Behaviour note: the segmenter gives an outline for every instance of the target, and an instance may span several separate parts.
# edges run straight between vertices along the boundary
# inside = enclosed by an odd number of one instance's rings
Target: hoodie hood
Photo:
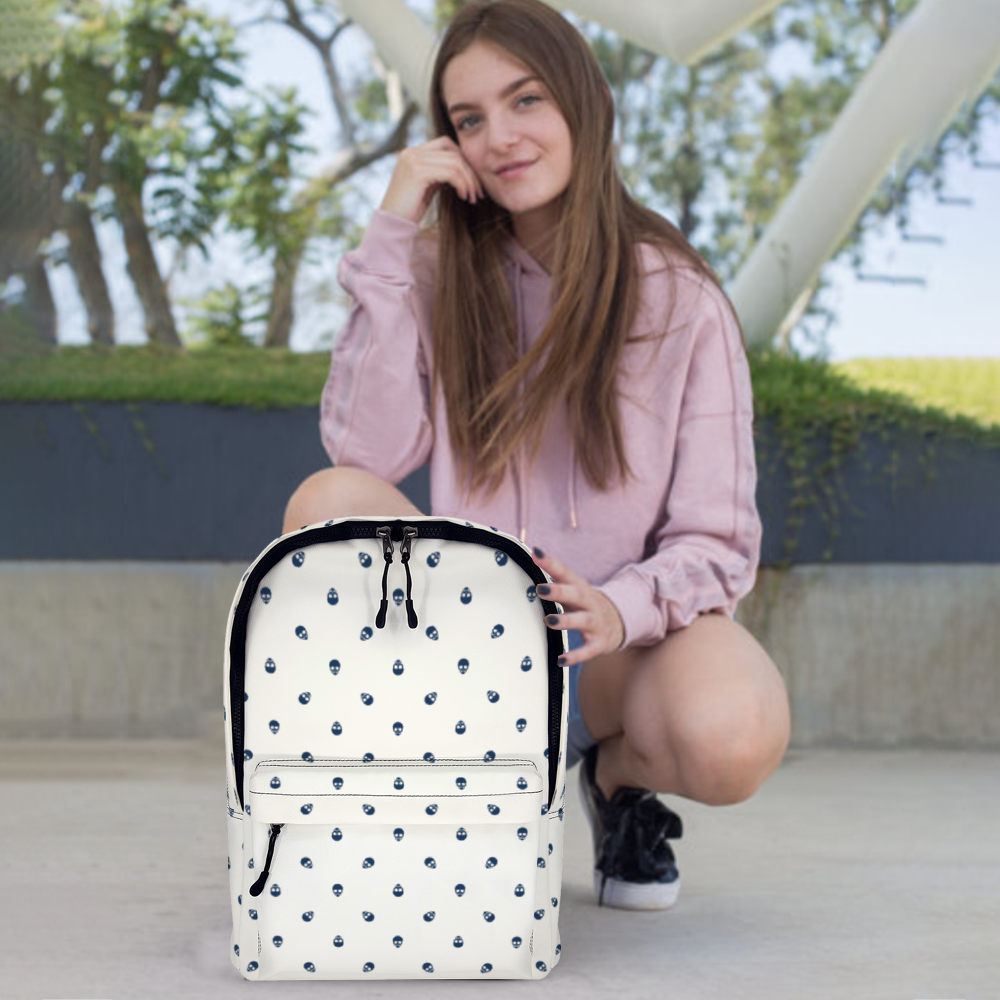
[[[533,256],[510,234],[504,234],[501,243],[501,249],[509,280],[512,287],[519,340],[519,356],[523,357],[533,340],[529,344],[525,310],[525,296],[529,294],[548,298],[551,286],[551,276]],[[516,457],[515,469],[519,539],[527,545],[526,537],[530,503],[526,472],[526,448],[522,446]],[[575,531],[578,527],[575,486],[575,443],[571,433],[569,439],[569,455],[566,491],[570,525]],[[523,392],[524,383],[522,379],[521,387]]]

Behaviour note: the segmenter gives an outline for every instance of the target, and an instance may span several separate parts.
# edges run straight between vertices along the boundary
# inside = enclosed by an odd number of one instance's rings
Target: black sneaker
[[[594,845],[594,888],[600,904],[629,909],[667,909],[675,904],[679,895],[680,878],[674,855],[667,838],[681,838],[683,831],[681,818],[664,804],[652,790],[624,786],[616,789],[609,803],[595,781],[599,742],[587,750],[580,762],[580,786],[584,810],[591,828]]]

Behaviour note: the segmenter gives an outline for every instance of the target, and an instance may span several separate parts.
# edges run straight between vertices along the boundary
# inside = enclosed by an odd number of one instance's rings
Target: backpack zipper
[[[390,526],[376,527],[376,535],[382,537],[385,563],[382,579],[382,597],[375,623],[377,628],[384,628],[388,604],[387,595],[387,574],[392,561],[393,549]]]
[[[385,563],[382,579],[382,597],[375,623],[377,628],[384,628],[388,604],[387,593],[387,574],[392,561],[393,549],[391,538],[391,526],[376,527],[376,535],[382,538]],[[408,525],[403,527],[403,540],[400,547],[402,555],[402,562],[406,570],[407,580],[407,597],[405,602],[407,613],[408,626],[412,629],[417,628],[418,621],[411,597],[411,589],[412,583],[409,564],[411,540],[418,534],[417,528]]]
[[[391,526],[378,526],[368,522],[343,521],[337,525],[327,524],[303,534],[295,533],[274,542],[256,562],[248,573],[234,616],[230,639],[230,720],[236,797],[241,810],[245,809],[243,723],[245,652],[246,630],[249,611],[261,580],[272,567],[289,553],[311,544],[355,538],[382,538],[385,552],[385,528],[390,528],[389,539],[394,535],[402,541],[403,563],[408,563],[412,538],[418,536],[418,529],[397,519]],[[545,574],[522,547],[488,530],[446,521],[422,522],[419,533],[422,537],[464,541],[489,545],[502,551],[520,565],[535,583],[546,582]],[[548,663],[549,733],[548,756],[550,797],[545,810],[551,809],[556,793],[555,782],[558,766],[557,756],[561,738],[561,705],[564,670],[556,664],[556,657],[563,651],[556,632],[548,628]],[[418,620],[410,598],[410,573],[407,565],[408,590],[407,607],[408,624],[415,628]],[[556,611],[555,602],[538,597],[543,616]]]
[[[402,562],[406,570],[407,582],[407,595],[405,603],[407,611],[408,624],[411,629],[417,628],[418,621],[411,597],[411,578],[409,565],[411,540],[417,535],[417,528],[406,524],[403,528],[403,540],[401,544]]]
[[[255,897],[260,895],[263,890],[268,875],[277,836],[284,824],[270,823],[271,829],[269,846],[264,868],[258,878],[250,888],[248,893]]]

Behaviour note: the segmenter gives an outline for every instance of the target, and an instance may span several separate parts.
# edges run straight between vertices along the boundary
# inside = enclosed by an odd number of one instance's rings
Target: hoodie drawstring
[[[575,502],[575,443],[571,434],[570,444],[568,482],[569,504],[571,525],[573,529],[577,529],[578,525],[577,520]]]
[[[513,237],[508,237],[508,256],[515,269],[514,279],[519,342],[522,358],[524,353],[525,325],[523,311],[523,296],[521,284],[525,270],[540,274],[542,270],[534,261]],[[526,477],[524,447],[518,453],[515,467],[517,478],[518,520],[520,527],[519,536],[522,543],[527,544],[527,526],[530,519],[529,498],[526,481]],[[575,471],[575,444],[571,434],[569,448],[569,459],[567,481],[567,495],[571,528],[575,530],[579,528],[576,506]],[[523,396],[524,384],[522,380],[521,387]]]

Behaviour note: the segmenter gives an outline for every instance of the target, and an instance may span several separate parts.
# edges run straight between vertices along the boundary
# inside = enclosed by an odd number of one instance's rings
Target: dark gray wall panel
[[[286,502],[302,480],[330,463],[319,441],[318,407],[272,410],[165,403],[88,403],[79,410],[67,403],[0,403],[0,559],[51,559],[252,561],[280,532]],[[959,441],[936,441],[936,478],[927,485],[919,461],[922,436],[907,431],[886,442],[867,434],[860,456],[848,459],[837,484],[840,531],[832,554],[832,562],[1000,562],[1000,453]],[[775,445],[770,422],[758,420],[758,504],[764,524],[762,565],[771,565],[781,557],[788,502],[788,471],[782,460],[772,466]],[[820,511],[809,507],[793,563],[821,562],[829,529]],[[424,466],[398,485],[420,509],[429,512],[429,466]],[[894,446],[899,450],[895,477],[885,474]]]

